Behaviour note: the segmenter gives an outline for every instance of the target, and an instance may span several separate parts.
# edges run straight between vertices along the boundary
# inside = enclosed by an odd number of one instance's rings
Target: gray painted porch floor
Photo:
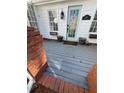
[[[86,79],[87,75],[93,64],[97,62],[97,46],[93,45],[89,46],[79,45],[76,46],[64,44],[62,42],[52,41],[46,41],[45,39],[44,44],[46,51],[48,62],[49,67],[47,69],[46,73],[51,74],[49,75],[54,75],[54,76],[64,80],[80,86],[85,88],[89,87],[87,85],[87,81]]]

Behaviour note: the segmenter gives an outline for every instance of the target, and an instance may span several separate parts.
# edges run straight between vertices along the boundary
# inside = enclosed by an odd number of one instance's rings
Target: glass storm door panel
[[[68,10],[68,17],[67,30],[67,38],[68,40],[72,40],[73,41],[74,40],[75,42],[76,33],[78,24],[79,16],[81,8],[81,6],[70,6]]]

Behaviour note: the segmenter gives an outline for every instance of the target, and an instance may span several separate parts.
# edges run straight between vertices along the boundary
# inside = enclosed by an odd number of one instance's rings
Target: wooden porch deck
[[[93,66],[89,73],[88,74],[87,78],[89,87],[87,88],[89,89],[84,88],[74,84],[67,82],[63,80],[50,75],[46,73],[43,74],[37,82],[38,86],[37,84],[38,87],[33,89],[34,90],[29,93],[97,93],[97,88],[96,90],[97,85],[96,80],[97,82],[96,73],[97,75],[96,71],[97,67],[96,69],[96,65],[93,65]]]
[[[38,83],[39,82],[40,85],[38,90],[38,88],[34,91],[36,92],[30,92],[33,93],[41,93],[42,90],[42,93],[88,93],[88,90],[79,86],[66,82],[63,80],[47,74],[45,74],[39,79]]]
[[[78,45],[76,46],[70,45],[66,45],[60,42],[54,41],[46,41],[45,39],[44,44],[46,51],[48,62],[48,67],[46,73],[53,76],[63,80],[67,82],[68,82],[72,83],[81,87],[88,88],[87,81],[87,75],[89,71],[93,65],[94,64],[96,64],[97,60],[96,54],[97,56],[96,46],[93,45],[89,46]]]
[[[39,32],[34,31],[34,28],[30,27],[28,29],[28,34],[27,39],[28,37],[27,46],[27,66],[28,70],[34,79],[35,79],[36,83],[39,87],[35,88],[36,89],[32,88],[32,90],[34,89],[35,91],[31,91],[30,93],[96,93],[96,65],[92,65],[96,63],[96,50],[93,50],[97,48],[96,47],[92,48],[90,47],[82,46],[80,47],[85,47],[80,49],[78,45],[77,48],[74,46],[62,45],[64,44],[53,41],[55,42],[46,42],[45,40],[45,43],[46,53],[44,47],[43,48],[43,43],[42,34],[41,36]],[[46,54],[47,52],[47,57],[46,59]],[[58,46],[55,44],[59,44]]]

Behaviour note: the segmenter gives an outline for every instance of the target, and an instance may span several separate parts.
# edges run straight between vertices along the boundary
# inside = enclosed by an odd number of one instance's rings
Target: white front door
[[[79,18],[81,7],[82,6],[77,5],[79,6],[69,6],[68,10],[68,14],[67,27],[67,35],[66,33],[67,37],[66,35],[67,39],[67,40],[72,41],[76,41],[76,36],[78,25]]]

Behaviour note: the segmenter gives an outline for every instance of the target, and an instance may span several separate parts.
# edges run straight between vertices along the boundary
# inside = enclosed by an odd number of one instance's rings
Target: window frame
[[[27,17],[29,21],[30,26],[32,26],[37,30],[38,30],[38,26],[37,19],[35,14],[35,10],[32,4],[28,4],[27,15]]]
[[[51,21],[52,17],[52,16],[49,15],[49,12],[52,11],[52,12],[55,11],[56,13],[56,17],[54,17],[58,20],[58,9],[50,9],[48,10],[47,11],[48,15],[49,25],[50,32],[58,32],[59,30],[58,26],[58,22],[55,24],[54,25],[54,20]],[[55,29],[56,29],[56,30],[55,31]]]
[[[89,32],[95,34],[93,33],[97,33],[97,11],[96,11],[93,19],[90,27]]]

